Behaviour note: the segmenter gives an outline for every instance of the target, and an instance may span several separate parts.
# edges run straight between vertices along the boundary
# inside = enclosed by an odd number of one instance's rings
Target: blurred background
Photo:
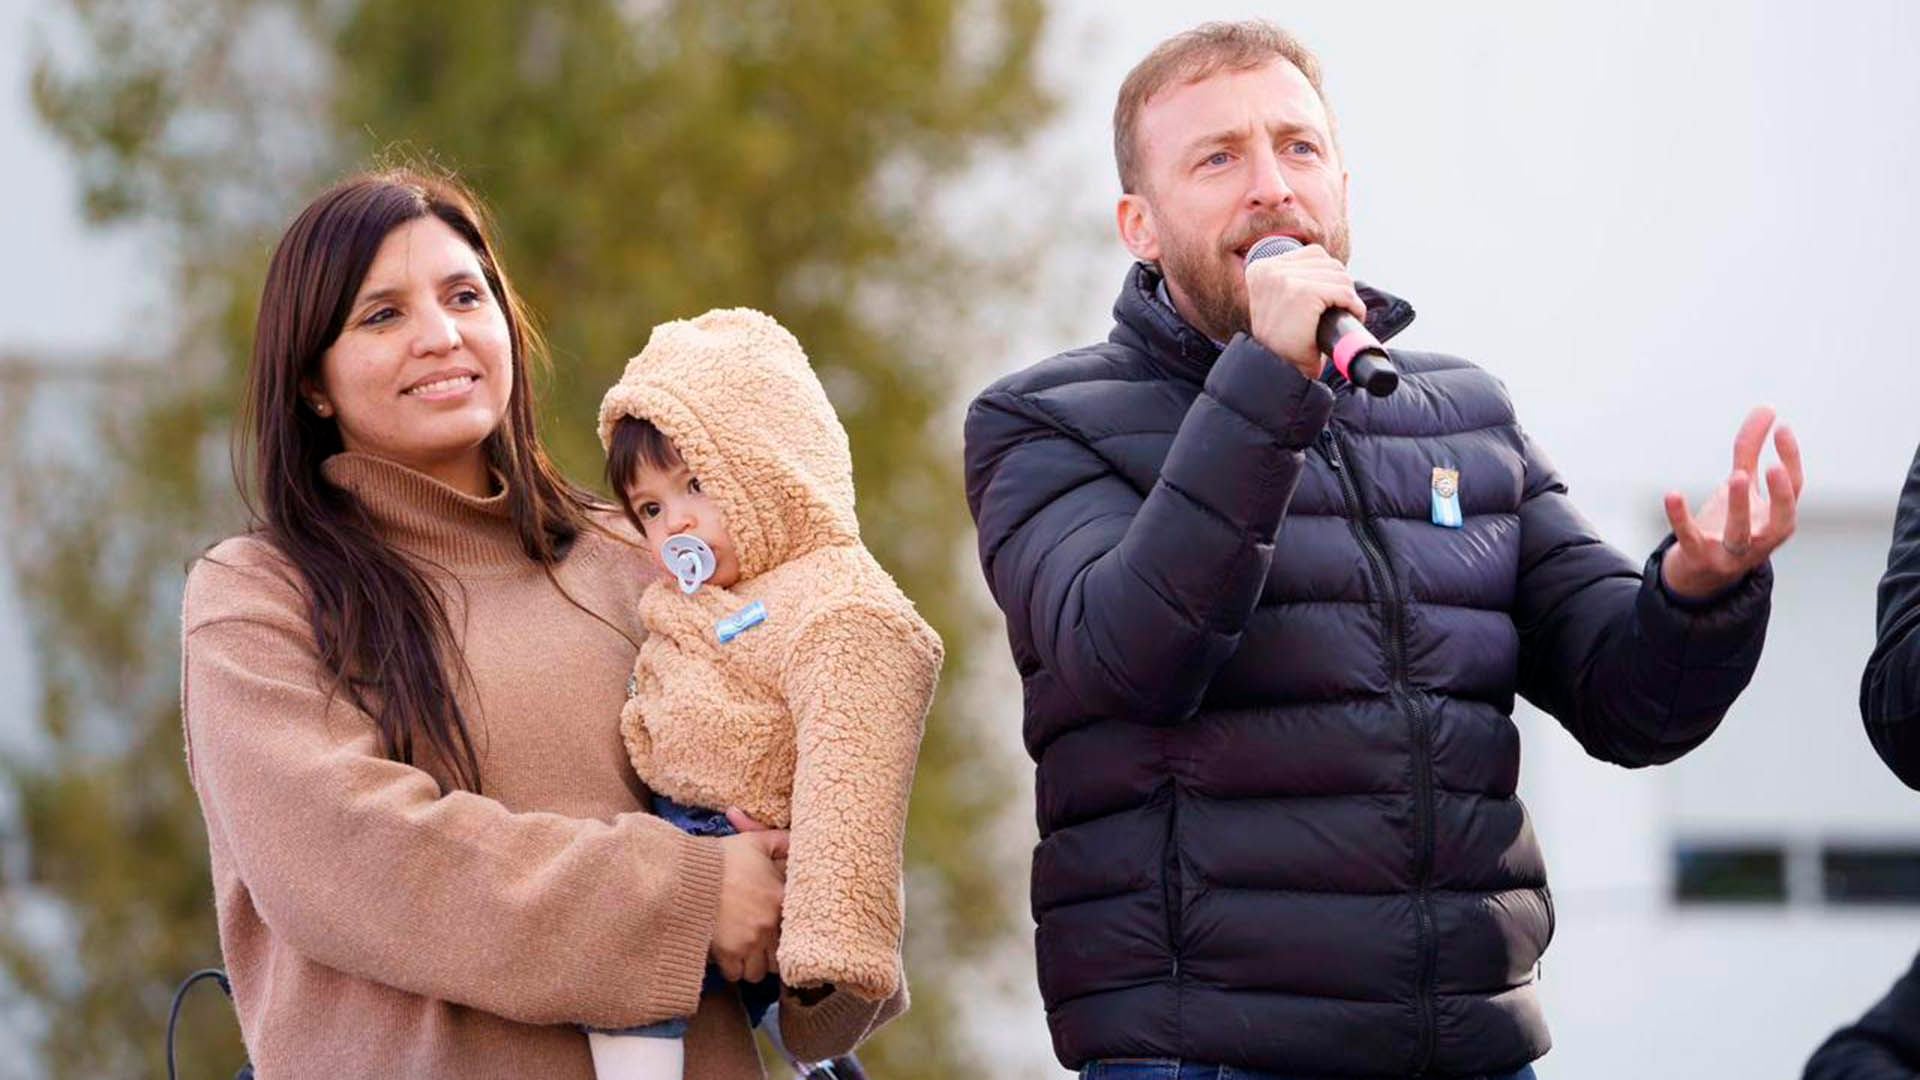
[[[366,0],[0,0],[0,726],[0,1077],[157,1076],[168,1000],[179,978],[218,959],[200,819],[184,776],[178,724],[178,600],[187,560],[245,522],[228,467],[228,433],[266,255],[291,213],[334,177],[372,162],[426,162],[457,170],[494,205],[507,269],[546,324],[555,363],[543,391],[545,435],[572,476],[598,476],[592,406],[655,322],[727,303],[768,309],[805,341],[852,433],[867,538],[948,639],[951,664],[920,772],[910,838],[914,1009],[868,1055],[877,1078],[1057,1077],[1033,984],[1025,885],[1034,830],[1014,671],[978,574],[958,478],[959,419],[967,397],[995,376],[1103,334],[1127,258],[1113,236],[1109,114],[1120,77],[1158,40],[1205,18],[1273,17],[1320,51],[1352,176],[1355,271],[1421,310],[1404,343],[1464,354],[1496,372],[1602,532],[1636,553],[1658,540],[1665,489],[1702,496],[1725,475],[1731,434],[1750,404],[1772,402],[1798,429],[1809,459],[1801,533],[1779,559],[1774,626],[1757,681],[1712,741],[1671,768],[1633,773],[1589,761],[1548,717],[1523,713],[1524,781],[1554,881],[1560,928],[1541,975],[1556,1042],[1544,1078],[1792,1077],[1822,1037],[1874,1001],[1920,947],[1920,804],[1872,756],[1854,705],[1894,503],[1920,431],[1919,293],[1920,10],[1900,0],[1719,2],[1155,4],[1088,0],[476,0],[455,8]],[[181,1058],[187,1075],[231,1075],[241,1052],[225,1007],[211,994],[187,1012]]]

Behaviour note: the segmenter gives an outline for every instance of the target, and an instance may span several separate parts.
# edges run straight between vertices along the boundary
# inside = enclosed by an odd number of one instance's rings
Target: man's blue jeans
[[[1293,1080],[1281,1074],[1230,1067],[1187,1063],[1171,1060],[1097,1061],[1084,1067],[1079,1074],[1082,1080]],[[1515,1072],[1487,1075],[1475,1080],[1537,1080],[1535,1072],[1530,1065]]]

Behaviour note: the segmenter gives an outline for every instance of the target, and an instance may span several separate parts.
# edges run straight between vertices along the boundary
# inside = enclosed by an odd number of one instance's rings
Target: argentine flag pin
[[[1432,471],[1431,497],[1431,519],[1433,524],[1450,528],[1462,528],[1464,523],[1459,498],[1459,470],[1435,466]]]
[[[717,621],[715,625],[716,636],[721,644],[728,644],[747,631],[765,622],[767,617],[767,610],[762,601],[756,600],[745,607]]]

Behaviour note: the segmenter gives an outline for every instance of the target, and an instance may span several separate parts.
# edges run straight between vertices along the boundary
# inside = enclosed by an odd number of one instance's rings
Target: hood
[[[848,438],[797,339],[773,318],[750,308],[721,309],[656,326],[641,353],[630,360],[620,381],[602,398],[598,431],[604,448],[618,419],[629,416],[650,421],[667,436],[724,514],[744,580],[819,548],[859,542]]]

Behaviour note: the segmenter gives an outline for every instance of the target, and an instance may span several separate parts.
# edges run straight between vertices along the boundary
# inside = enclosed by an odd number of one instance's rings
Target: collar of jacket
[[[1140,261],[1130,269],[1113,309],[1116,325],[1110,337],[1115,343],[1137,348],[1176,376],[1202,383],[1222,349],[1160,302],[1156,295],[1162,275],[1156,267]],[[1416,312],[1407,301],[1357,281],[1357,290],[1367,309],[1366,326],[1381,341],[1385,343],[1413,321]]]

